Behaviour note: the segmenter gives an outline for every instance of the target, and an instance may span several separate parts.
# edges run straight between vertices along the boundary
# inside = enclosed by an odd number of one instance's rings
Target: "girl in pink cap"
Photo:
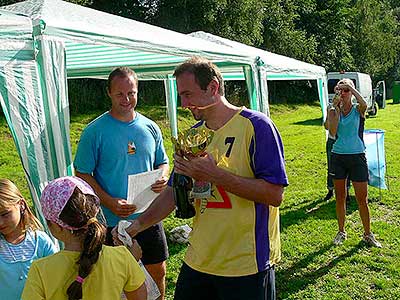
[[[40,198],[43,214],[47,221],[50,230],[55,237],[64,243],[64,249],[52,256],[36,261],[32,264],[22,296],[22,300],[51,299],[63,300],[84,299],[109,300],[120,299],[123,291],[128,300],[139,300],[146,299],[145,277],[136,260],[125,246],[111,247],[103,245],[106,232],[105,227],[99,223],[96,217],[99,212],[99,200],[90,186],[79,177],[63,177],[51,181],[44,189]]]
[[[33,214],[24,198],[14,183],[7,179],[0,179],[0,296],[1,299],[14,300],[20,300],[29,269],[33,260],[56,253],[56,248],[47,234],[41,230],[41,224]]]

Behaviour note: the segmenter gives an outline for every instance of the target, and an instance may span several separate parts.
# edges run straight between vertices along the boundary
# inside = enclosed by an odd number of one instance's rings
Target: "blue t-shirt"
[[[41,231],[34,231],[27,230],[25,239],[20,243],[16,245],[8,243],[0,233],[0,298],[10,300],[20,300],[21,296],[27,277],[31,265],[34,260],[56,253],[57,249],[47,234]]]
[[[92,174],[100,186],[112,197],[127,199],[128,175],[132,174],[136,174],[156,169],[160,165],[168,163],[168,158],[164,149],[161,131],[156,123],[137,112],[134,120],[127,122],[123,122],[112,117],[109,112],[106,112],[88,125],[82,133],[75,158],[74,163],[75,169],[81,173]],[[109,226],[114,226],[119,222],[120,218],[114,214],[107,208],[103,206],[103,211]],[[132,219],[137,216],[134,214],[127,219]]]
[[[364,124],[365,119],[361,116],[357,108],[357,104],[354,104],[350,112],[345,116],[342,114],[340,114],[336,137],[336,141],[333,146],[332,152],[338,154],[355,154],[364,153],[365,147],[363,140]]]

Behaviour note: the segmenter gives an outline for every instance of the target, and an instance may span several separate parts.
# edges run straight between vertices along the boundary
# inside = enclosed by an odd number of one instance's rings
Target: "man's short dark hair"
[[[191,58],[184,62],[175,69],[174,76],[178,77],[184,73],[189,73],[194,75],[196,83],[198,83],[202,90],[206,90],[210,82],[215,79],[219,82],[219,86],[218,93],[222,96],[224,96],[224,82],[220,71],[217,66],[208,60],[201,57],[196,56]]]
[[[111,73],[109,75],[107,82],[107,88],[109,92],[111,89],[112,80],[116,77],[127,77],[132,76],[134,79],[137,87],[138,83],[138,79],[137,75],[131,68],[127,67],[118,67],[114,69],[113,69]]]

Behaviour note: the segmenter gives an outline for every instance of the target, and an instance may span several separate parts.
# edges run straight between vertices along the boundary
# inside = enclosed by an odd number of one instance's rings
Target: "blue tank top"
[[[355,103],[348,115],[344,116],[343,114],[340,114],[336,137],[336,141],[333,146],[332,151],[333,153],[342,154],[357,154],[365,152],[365,147],[363,139],[364,123],[365,119],[361,116]]]

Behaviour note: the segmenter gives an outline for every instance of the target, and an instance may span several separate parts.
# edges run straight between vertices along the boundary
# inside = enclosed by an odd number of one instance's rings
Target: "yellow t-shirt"
[[[280,229],[280,220],[279,207],[275,207],[269,206],[269,218],[268,227],[270,239],[269,241],[270,247],[270,265],[273,266],[277,264],[281,259],[281,252]]]
[[[193,221],[193,230],[190,237],[190,243],[185,258],[185,263],[194,269],[205,273],[223,276],[243,276],[257,273],[263,271],[280,260],[279,213],[278,209],[240,197],[225,191],[222,187],[212,185],[211,197],[206,200],[199,200],[195,202],[196,214]],[[271,120],[264,114],[243,108],[221,128],[215,131],[213,138],[207,150],[214,158],[218,166],[236,175],[249,178],[263,179],[271,183],[286,186],[288,182],[284,164],[283,147],[279,134]]]
[[[98,261],[94,264],[91,272],[82,284],[83,300],[119,300],[123,291],[131,292],[141,287],[145,280],[145,276],[143,272],[135,259],[126,247],[122,246],[116,247],[103,246]],[[56,254],[34,261],[31,266],[22,296],[22,300],[68,300],[66,292],[71,283],[76,279],[78,268],[77,262],[80,252],[62,250]]]

